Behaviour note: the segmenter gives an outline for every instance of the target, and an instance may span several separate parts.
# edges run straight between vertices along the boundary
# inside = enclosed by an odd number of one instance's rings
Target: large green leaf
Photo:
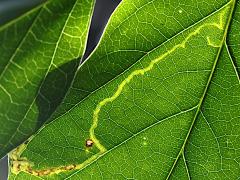
[[[70,91],[54,117],[58,117],[44,127],[25,144],[24,144],[11,153],[11,177],[17,179],[142,179],[237,179],[240,175],[240,142],[239,138],[240,130],[240,87],[238,71],[239,51],[237,42],[239,29],[239,1],[183,1],[143,0],[124,0],[114,13],[97,48],[79,70]],[[86,146],[86,141],[94,141],[91,147]],[[227,34],[229,38],[226,42]]]
[[[0,135],[0,158],[25,140],[41,126],[51,115],[62,100],[73,78],[79,63],[79,58],[81,58],[84,52],[93,6],[93,0],[51,0],[42,6],[35,9],[19,18],[0,28],[0,55],[0,120],[1,124]]]

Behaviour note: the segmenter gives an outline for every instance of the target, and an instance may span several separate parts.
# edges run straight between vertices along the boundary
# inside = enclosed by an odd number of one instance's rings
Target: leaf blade
[[[76,69],[78,65],[78,58],[82,56],[84,52],[88,30],[90,22],[90,18],[92,11],[93,1],[63,1],[58,3],[55,1],[50,1],[41,7],[32,24],[26,32],[21,42],[10,59],[2,72],[0,80],[1,88],[1,121],[6,120],[4,126],[1,130],[1,158],[7,152],[21,143],[39,128],[49,117],[59,104],[64,96],[67,90],[70,85]],[[15,40],[15,36],[10,33],[19,22],[21,28],[25,29],[23,24],[17,20],[9,26],[4,26],[1,32],[2,38]],[[13,44],[2,44],[2,48],[5,45],[9,46]],[[86,8],[78,8],[84,4]],[[48,88],[52,86],[51,92]],[[28,17],[23,17],[23,19],[28,19]],[[30,47],[31,51],[27,51]],[[11,111],[12,108],[16,111]]]
[[[223,119],[219,118],[216,112],[211,113],[211,106],[215,106],[216,111],[221,106],[221,102],[217,101],[208,89],[214,92],[219,89],[219,96],[226,99],[222,102],[231,113],[236,121],[239,117],[238,104],[234,97],[239,97],[238,82],[234,73],[231,62],[225,58],[226,50],[220,51],[226,35],[220,30],[221,18],[221,13],[230,7],[232,1],[203,22],[180,34],[173,40],[165,44],[147,57],[117,78],[94,93],[80,104],[41,130],[27,146],[22,155],[35,162],[35,171],[51,168],[58,170],[66,175],[63,179],[96,178],[148,178],[164,178],[172,177],[170,172],[179,172],[175,168],[178,158],[182,156],[182,147],[186,146],[185,163],[188,167],[188,171],[191,178],[214,177],[225,178],[237,175],[228,173],[219,162],[219,155],[215,132],[211,131],[207,118],[215,117],[214,121],[225,120],[229,117],[223,111]],[[92,124],[94,109],[105,99],[114,97],[114,93],[118,91],[121,83],[139,69],[147,68],[149,63],[182,42],[200,27],[206,23],[215,24],[216,29],[207,27],[187,42],[187,45],[174,51],[156,66],[157,68],[134,80],[128,87],[121,91],[121,95],[117,98],[107,107],[100,111],[101,120],[96,129],[95,134],[99,141],[106,147],[107,151],[86,163],[78,164],[89,159],[89,151],[95,153],[96,147],[87,150],[84,143],[89,137],[89,130]],[[215,88],[223,80],[222,76],[230,78],[230,83],[223,82],[224,86],[234,84],[234,94],[229,94],[225,87]],[[37,150],[42,147],[52,151],[52,156],[45,155],[46,162],[39,159],[44,150]],[[230,100],[235,103],[234,107],[228,106],[230,102],[222,95],[227,93]],[[62,169],[70,164],[75,165],[72,172]],[[67,142],[58,142],[50,132],[58,130],[54,135]],[[226,13],[223,18],[225,26],[230,13]],[[57,160],[57,153],[61,154],[61,159],[69,162],[64,162]],[[164,117],[169,117],[172,113],[173,117],[168,119],[169,121],[163,121]],[[216,62],[219,52],[221,52],[220,62]],[[229,69],[226,74],[223,70],[227,64]],[[220,70],[220,76],[213,72],[215,65],[218,74]],[[60,146],[66,147],[68,151],[64,151]],[[46,138],[51,138],[50,142],[45,142]],[[52,143],[58,146],[51,149]],[[174,112],[181,112],[185,113],[176,113],[177,117],[174,117]],[[231,158],[237,157],[236,154],[232,154]],[[47,161],[54,158],[54,163]],[[191,140],[185,141],[189,135]],[[207,92],[207,98],[202,98]],[[232,138],[238,134],[236,125],[236,133]],[[205,158],[198,158],[199,154]],[[193,119],[197,120],[194,126]],[[233,165],[232,169],[239,168]],[[202,112],[197,117],[198,111]],[[188,131],[193,127],[193,132]],[[209,84],[212,88],[206,88]],[[202,103],[204,107],[199,108]],[[149,124],[157,125],[151,127]],[[62,127],[65,122],[66,127]],[[180,114],[184,117],[179,118]]]

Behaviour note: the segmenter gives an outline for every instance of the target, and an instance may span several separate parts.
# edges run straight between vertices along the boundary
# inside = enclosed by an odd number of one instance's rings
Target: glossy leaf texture
[[[69,92],[50,123],[43,126],[37,134],[31,137],[27,143],[22,145],[11,153],[11,178],[21,179],[158,179],[238,179],[240,170],[240,122],[240,83],[238,70],[239,54],[239,11],[240,5],[239,1],[212,0],[204,1],[123,0],[111,18],[100,42],[96,49],[79,69]],[[90,146],[85,143],[93,141]]]
[[[1,125],[0,134],[0,158],[7,154],[11,150],[23,142],[45,123],[63,99],[71,83],[85,49],[90,21],[93,10],[93,1],[89,0],[50,0],[50,1],[18,18],[0,28],[0,88],[0,121]]]

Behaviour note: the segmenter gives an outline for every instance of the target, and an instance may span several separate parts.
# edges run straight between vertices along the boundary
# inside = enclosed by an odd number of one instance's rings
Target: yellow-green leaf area
[[[81,100],[72,108],[64,114],[43,127],[28,143],[12,153],[12,173],[16,174],[24,172],[32,176],[40,177],[44,179],[177,179],[237,179],[239,175],[239,148],[240,144],[239,139],[240,96],[239,79],[235,64],[231,56],[226,40],[232,18],[235,14],[234,8],[239,6],[239,1],[229,1],[208,15],[162,43],[148,52],[114,78]],[[104,42],[104,37],[99,46],[87,62],[80,67],[79,71],[93,62],[92,58]],[[120,9],[124,7],[131,12],[131,3],[123,3]],[[126,11],[115,11],[111,20],[119,16]],[[92,146],[85,146],[88,139],[93,142]],[[105,37],[110,27],[110,22],[105,32]],[[155,1],[151,1],[150,4],[154,6]],[[122,25],[121,30],[127,27]]]

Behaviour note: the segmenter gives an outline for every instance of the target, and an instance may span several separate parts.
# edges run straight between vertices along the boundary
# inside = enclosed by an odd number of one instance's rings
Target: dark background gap
[[[114,10],[121,1],[122,0],[96,0],[96,3],[93,16],[91,25],[88,39],[86,53],[85,51],[84,59],[90,54],[97,44],[107,23],[110,16]]]
[[[85,60],[93,50],[96,46],[99,40],[111,14],[117,6],[121,1],[122,0],[96,0],[96,6],[95,4],[94,12],[90,28],[86,51],[83,60]],[[11,20],[15,18],[34,7],[40,4],[46,0],[0,0],[0,25],[2,25]],[[7,157],[6,157],[1,160],[0,161],[0,180],[7,180],[8,170],[8,161]]]

